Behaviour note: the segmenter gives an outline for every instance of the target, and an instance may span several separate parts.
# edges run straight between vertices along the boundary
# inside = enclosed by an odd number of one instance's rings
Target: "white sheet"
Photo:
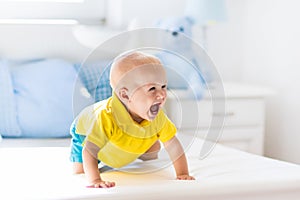
[[[270,159],[250,154],[218,145],[208,157],[202,160],[197,159],[203,141],[197,139],[187,153],[188,157],[191,174],[196,177],[197,181],[178,181],[174,180],[175,175],[172,166],[166,168],[152,173],[143,173],[139,174],[136,172],[143,172],[147,169],[153,169],[165,160],[162,150],[161,160],[142,162],[137,162],[127,167],[126,171],[134,171],[135,173],[116,171],[110,171],[102,174],[103,178],[109,180],[116,181],[117,186],[109,189],[92,189],[84,187],[86,183],[83,175],[71,175],[71,163],[68,161],[69,151],[68,147],[40,147],[3,147],[5,143],[5,138],[0,149],[0,157],[1,161],[0,168],[0,199],[144,199],[228,199],[232,200],[237,199],[300,199],[300,166],[288,163]]]

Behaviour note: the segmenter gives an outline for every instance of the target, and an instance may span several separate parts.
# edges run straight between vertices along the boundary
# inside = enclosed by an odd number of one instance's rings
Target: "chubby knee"
[[[144,161],[149,160],[153,160],[158,158],[158,152],[160,151],[161,147],[161,145],[159,141],[156,141],[144,154],[139,157],[139,159],[143,160]]]

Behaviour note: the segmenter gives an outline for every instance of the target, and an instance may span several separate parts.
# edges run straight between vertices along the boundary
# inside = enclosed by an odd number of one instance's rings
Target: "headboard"
[[[48,58],[59,58],[68,60],[74,62],[82,62],[84,58],[88,55],[91,49],[83,46],[77,41],[73,35],[72,30],[77,25],[28,25],[4,24],[0,24],[0,58],[13,59],[25,59]]]

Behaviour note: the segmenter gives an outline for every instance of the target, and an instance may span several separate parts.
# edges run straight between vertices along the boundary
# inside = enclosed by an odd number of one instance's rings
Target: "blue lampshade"
[[[197,24],[205,26],[216,23],[216,22],[225,21],[226,15],[225,8],[225,4],[223,0],[187,0],[187,2],[185,10],[185,15],[191,17],[194,21]]]

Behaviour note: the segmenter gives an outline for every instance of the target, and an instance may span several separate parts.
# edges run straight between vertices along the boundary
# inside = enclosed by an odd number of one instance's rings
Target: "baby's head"
[[[114,91],[114,92],[125,106],[132,117],[135,121],[140,122],[145,119],[150,121],[154,119],[166,101],[167,80],[165,71],[159,59],[151,55],[140,52],[134,52],[129,54],[121,55],[115,59],[112,65],[110,75],[110,84]]]

